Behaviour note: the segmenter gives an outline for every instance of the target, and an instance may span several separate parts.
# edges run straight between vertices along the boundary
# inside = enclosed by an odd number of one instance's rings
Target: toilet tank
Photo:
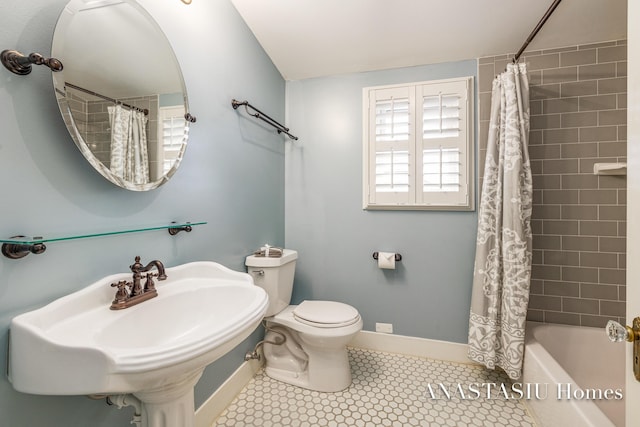
[[[284,249],[282,257],[277,258],[273,257],[261,257],[253,255],[247,256],[245,263],[248,273],[253,277],[255,285],[259,286],[267,292],[269,299],[269,304],[265,317],[273,316],[281,311],[290,304],[292,292],[297,254],[295,250]]]

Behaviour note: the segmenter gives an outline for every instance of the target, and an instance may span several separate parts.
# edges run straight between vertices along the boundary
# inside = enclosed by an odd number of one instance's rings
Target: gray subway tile
[[[529,135],[529,145],[538,145],[543,143],[543,134],[542,130],[538,129],[539,130],[530,130]]]
[[[618,226],[617,222],[613,221],[597,221],[581,220],[580,223],[579,230],[580,230],[579,234],[583,236],[618,236]]]
[[[598,49],[598,63],[613,62],[625,60],[627,59],[627,50],[626,46],[615,46],[613,47],[604,47]]]
[[[599,83],[595,80],[589,80],[585,81],[571,82],[561,84],[561,97],[571,97],[593,95],[598,95],[598,85]]]
[[[544,295],[553,296],[565,296],[580,297],[580,289],[579,284],[575,282],[557,281],[543,281],[544,285],[543,289],[544,291]]]
[[[561,158],[592,158],[598,155],[598,143],[589,143],[581,142],[583,143],[567,144],[561,144]]]
[[[574,220],[543,220],[543,228],[544,234],[553,235],[575,235],[579,234],[579,226],[578,221]]]
[[[617,252],[626,253],[626,237],[606,237],[602,236],[604,237],[599,237],[599,250],[603,252]]]
[[[598,283],[598,269],[589,267],[581,267],[561,266],[561,274],[562,280],[566,280],[572,282],[577,282]]]
[[[561,219],[560,210],[560,205],[533,205],[532,214],[532,219]]]
[[[626,77],[616,77],[618,78],[604,79],[598,80],[597,85],[598,94],[623,93],[627,93],[627,81]]]
[[[596,63],[597,55],[597,49],[588,49],[586,50],[582,50],[571,52],[564,52],[560,54],[560,66],[568,66],[590,64]]]
[[[544,322],[544,312],[543,310],[539,310],[531,309],[529,308],[527,312],[527,321]]]
[[[579,129],[579,142],[589,142],[612,141],[616,141],[618,137],[618,130],[616,126],[597,126],[593,127],[583,127]],[[603,157],[602,155],[599,157]]]
[[[601,328],[604,328],[609,320],[612,318],[606,316],[602,316],[582,314],[581,316],[581,326]]]
[[[597,126],[597,112],[593,111],[587,112],[581,112],[565,113],[561,115],[561,128],[579,127],[592,126]]]
[[[549,250],[544,250],[544,265],[561,265],[580,266],[580,253],[573,251]]]
[[[543,130],[543,144],[550,144],[567,143],[578,142],[579,134],[579,128],[567,128],[565,129],[553,129]]]
[[[579,192],[578,190],[543,190],[543,203],[548,204],[576,204],[580,203]],[[580,190],[580,192],[585,191],[594,191],[592,190]],[[617,200],[617,196],[614,192],[614,196]]]
[[[592,43],[580,45],[578,47],[579,50],[590,49],[605,47],[615,46],[617,45],[616,41],[608,41],[606,42],[602,42]]]
[[[618,268],[618,253],[592,252],[584,252],[580,254],[580,265],[584,267],[613,268]]]
[[[547,310],[551,310],[560,311],[562,308],[562,298],[560,297],[553,296],[531,295],[529,301],[529,307],[533,309]]]
[[[619,160],[616,158],[609,158],[599,157],[597,158],[583,158],[579,159],[579,173],[587,173],[592,174],[594,169],[594,163],[611,162],[616,162]]]
[[[625,302],[619,301],[614,301],[600,300],[600,314],[610,316],[625,316],[626,310],[626,306]]]
[[[571,67],[563,67],[547,69],[543,69],[543,82],[545,85],[548,84],[565,82],[576,81],[577,79],[577,69],[576,65]]]
[[[555,174],[574,173],[578,172],[578,159],[549,159],[547,160],[543,160],[543,172],[546,174]]]
[[[598,207],[594,205],[562,205],[561,210],[561,219],[595,220],[599,219],[598,218]]]
[[[590,314],[600,314],[599,304],[599,300],[594,300],[577,298],[567,297],[562,297],[562,311],[565,312],[581,313]]]
[[[532,279],[549,280],[562,280],[561,272],[561,268],[562,267],[558,266],[532,265],[532,269],[531,276]],[[580,268],[578,267],[571,267],[574,268]]]
[[[546,114],[544,115],[538,115],[530,117],[530,126],[531,130],[542,130],[560,128],[560,122],[561,114]]]
[[[533,184],[534,188],[539,189],[561,189],[561,175],[533,175]]]
[[[617,94],[617,108],[620,109],[626,109],[627,107],[627,94],[625,93],[621,93]]]
[[[562,249],[566,250],[587,251],[599,251],[598,241],[598,237],[584,236],[561,236],[562,244]]]
[[[612,94],[605,95],[598,95],[579,97],[579,111],[609,110],[617,108],[617,99],[616,95]]]
[[[627,75],[627,61],[621,61],[616,63],[616,76],[621,77],[626,77]]]
[[[618,286],[614,285],[593,284],[583,283],[580,286],[580,297],[585,298],[593,299],[597,299],[618,300]]]
[[[552,84],[544,84],[532,86],[530,88],[530,100],[543,99],[558,98],[560,95],[560,85],[556,83]]]
[[[598,111],[599,120],[599,124],[604,126],[609,125],[626,125],[627,121],[627,109],[620,109],[616,110]]]
[[[584,174],[564,174],[561,181],[562,189],[598,189],[598,176],[591,174],[592,175]]]
[[[539,115],[543,113],[542,108],[542,104],[543,100],[532,100],[534,101],[530,101],[529,105],[530,109],[530,115],[532,116]]]
[[[558,250],[562,248],[562,237],[553,235],[541,235],[533,237],[533,249],[551,249]]]
[[[560,157],[560,145],[556,144],[543,144],[541,145],[532,145],[528,147],[530,158],[533,159],[552,159]]]
[[[527,53],[526,61],[528,70],[552,69],[559,67],[560,63],[560,55],[556,53],[552,54],[543,55],[535,56],[531,56],[531,53]]]
[[[556,53],[563,52],[576,51],[578,50],[578,46],[569,46],[565,47],[548,49],[545,49],[541,52],[544,54]]]
[[[578,66],[578,76],[579,80],[592,80],[604,78],[610,78],[619,76],[617,72],[618,68],[615,63],[608,63],[604,64],[588,65]]]
[[[578,100],[578,96],[572,97],[564,97],[565,95],[561,98],[553,99],[549,99],[543,100],[543,110],[544,114],[550,114],[572,112],[577,112],[579,108]]]
[[[571,325],[580,326],[580,314],[559,312],[555,311],[544,311],[545,322],[550,323],[564,324]]]
[[[613,175],[609,176],[604,175],[598,176],[599,188],[602,189],[625,189],[627,184],[626,176],[622,175],[617,176]]]
[[[478,67],[478,88],[479,92],[492,92],[492,82],[496,74],[493,61],[489,63],[484,64],[480,63]]]
[[[626,220],[626,206],[610,206],[602,205],[598,207],[599,214],[598,219],[603,220]]]

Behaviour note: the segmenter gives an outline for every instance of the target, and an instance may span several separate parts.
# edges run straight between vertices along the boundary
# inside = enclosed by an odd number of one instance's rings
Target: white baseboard
[[[262,367],[262,363],[256,359],[249,361],[245,361],[196,411],[195,416],[195,427],[210,427],[225,409],[242,390]]]
[[[373,350],[455,362],[474,364],[467,358],[468,345],[464,344],[414,337],[365,331],[360,331],[349,344],[350,347],[369,349]],[[211,427],[212,424],[262,367],[262,363],[256,360],[243,363],[196,411],[196,427]]]
[[[437,340],[367,331],[360,331],[354,338],[349,345],[351,347],[363,348],[391,353],[395,353],[461,363],[475,363],[467,358],[468,345],[464,344]]]

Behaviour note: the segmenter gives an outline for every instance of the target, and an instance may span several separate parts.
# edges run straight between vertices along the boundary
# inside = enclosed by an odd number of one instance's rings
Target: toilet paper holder
[[[402,255],[398,253],[395,253],[395,257],[394,257],[396,262],[401,261],[402,259]],[[373,252],[373,258],[374,260],[378,260],[379,256],[379,254],[376,250],[376,252]]]

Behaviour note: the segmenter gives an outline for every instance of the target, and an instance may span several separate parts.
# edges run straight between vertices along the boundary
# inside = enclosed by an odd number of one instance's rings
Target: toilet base
[[[281,369],[269,366],[268,358],[265,370],[266,375],[276,380],[299,387],[320,392],[338,392],[344,390],[350,386],[352,382],[352,376],[346,348],[340,352],[335,350],[328,352],[319,350],[314,351],[308,362],[308,369],[298,372],[293,370]]]

